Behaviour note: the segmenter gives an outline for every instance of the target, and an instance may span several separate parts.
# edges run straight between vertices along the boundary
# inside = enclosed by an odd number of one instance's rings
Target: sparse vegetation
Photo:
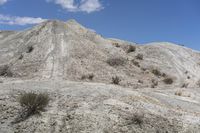
[[[200,80],[198,80],[196,84],[199,88],[200,86]]]
[[[151,88],[156,88],[154,87],[158,86],[158,81],[157,81],[154,79],[152,79],[152,83]]]
[[[22,108],[22,111],[19,117],[15,122],[16,123],[22,121],[26,119],[32,115],[36,114],[40,114],[41,111],[44,111],[45,107],[48,105],[49,101],[50,100],[48,95],[43,93],[39,93],[39,94],[33,92],[29,92],[27,93],[22,93],[19,97],[19,102]]]
[[[130,45],[129,46],[129,47],[127,51],[127,53],[135,52],[136,50],[136,46]]]
[[[133,58],[132,62],[135,66],[140,67],[140,65],[138,61],[135,61]]]
[[[141,60],[143,60],[144,56],[143,58],[143,54],[137,54],[136,57],[136,59]]]
[[[125,64],[125,60],[127,60],[121,57],[114,57],[116,58],[111,58],[107,60],[107,63],[111,66],[121,66]]]
[[[112,44],[116,47],[120,47],[119,43],[114,43]]]
[[[88,80],[93,80],[94,76],[94,74],[89,74],[85,75],[82,75],[81,80],[90,79]]]
[[[8,77],[12,77],[13,75],[13,74],[9,66],[7,65],[3,65],[5,66],[1,66],[0,69],[0,76]]]
[[[114,76],[116,77],[112,77],[112,83],[114,84],[119,85],[119,84],[121,80],[118,76]]]
[[[189,84],[190,83],[185,83],[180,87],[183,88],[187,88]]]
[[[129,122],[129,126],[131,124],[135,124],[140,126],[141,127],[144,122],[144,114],[140,114],[136,113],[137,114],[133,114],[133,116],[129,118],[128,117]]]
[[[173,84],[174,80],[173,82],[173,79],[168,77],[169,78],[166,78],[162,81],[166,84]]]
[[[27,49],[28,50],[25,52],[30,53],[34,50],[33,46],[28,46]]]
[[[23,55],[21,54],[18,59],[21,60],[23,59]]]
[[[138,83],[143,84],[144,82],[142,80],[138,80]]]
[[[151,72],[156,76],[158,77],[163,76],[161,77],[166,77],[167,75],[166,74],[161,72],[157,69],[153,69]]]
[[[156,76],[161,76],[163,74],[157,69],[153,69],[151,72]]]
[[[180,96],[182,96],[182,91],[179,90],[175,92],[175,95]]]

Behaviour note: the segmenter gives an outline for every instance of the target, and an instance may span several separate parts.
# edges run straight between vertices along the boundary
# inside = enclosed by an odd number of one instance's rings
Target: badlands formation
[[[30,29],[22,31],[0,31],[0,133],[67,133],[200,133],[200,52],[185,47],[170,43],[164,42],[158,42],[141,45],[116,39],[107,39],[84,27],[74,20],[70,20],[66,22],[55,20],[44,22]],[[17,99],[20,93],[23,92],[43,92],[48,93],[50,97],[50,101],[46,109],[40,116],[34,115],[19,123],[12,123],[18,115],[21,108]]]

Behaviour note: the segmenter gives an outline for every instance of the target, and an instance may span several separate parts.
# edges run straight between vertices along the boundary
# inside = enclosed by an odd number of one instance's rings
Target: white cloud
[[[0,5],[1,5],[5,4],[8,0],[0,0]]]
[[[81,11],[84,11],[88,13],[95,11],[98,11],[102,9],[103,8],[100,2],[98,1],[100,0],[82,0],[82,3],[79,8],[80,8]]]
[[[0,14],[0,24],[15,25],[25,25],[32,24],[36,24],[46,21],[46,19],[39,18],[25,17],[11,16]]]
[[[45,0],[48,2],[54,2],[54,3],[59,5],[64,9],[71,12],[85,12],[89,13],[101,10],[102,8],[103,10],[103,7],[99,0],[79,0],[79,2],[76,1],[78,0]]]

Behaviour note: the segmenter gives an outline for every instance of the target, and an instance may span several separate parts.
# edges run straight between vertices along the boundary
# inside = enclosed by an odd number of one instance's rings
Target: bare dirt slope
[[[47,21],[27,30],[15,32],[9,31],[0,31],[0,113],[2,114],[0,118],[0,132],[10,133],[15,132],[93,132],[124,132],[171,133],[178,132],[191,133],[200,131],[200,94],[199,90],[200,82],[200,53],[185,47],[165,42],[153,43],[141,45],[116,39],[107,39],[86,28],[79,24],[74,20],[63,22],[55,20],[56,21]],[[42,113],[42,116],[34,116],[29,119],[18,124],[11,124],[20,110],[17,100],[18,93],[24,90],[27,91],[35,91],[48,92],[52,98],[46,112]],[[112,86],[112,78],[117,76],[120,80],[119,85]],[[138,115],[141,119],[143,124],[138,124],[137,119]]]
[[[130,86],[134,88],[151,86],[151,80],[162,81],[163,78],[159,78],[151,73],[152,69],[157,69],[162,73],[169,77],[174,79],[175,84],[182,86],[185,82],[191,86],[195,86],[197,82],[200,78],[198,74],[200,70],[199,64],[200,60],[200,54],[196,51],[176,45],[168,43],[154,43],[143,46],[127,42],[114,39],[105,39],[99,35],[85,28],[73,20],[67,22],[55,21],[48,21],[27,30],[13,33],[1,32],[0,35],[4,36],[0,43],[0,67],[7,65],[13,74],[13,77],[30,79],[34,78],[39,79],[65,79],[79,81],[85,76],[93,74],[94,75],[93,82],[99,82],[110,83],[113,76],[119,76],[121,80],[121,85],[126,86]],[[107,60],[115,60],[117,57],[121,62],[116,65],[112,66],[108,64]],[[128,52],[130,45],[136,46],[136,50]],[[142,59],[137,59],[138,54],[144,57]],[[138,84],[138,79],[142,80],[143,84]],[[161,81],[159,85],[163,85]]]

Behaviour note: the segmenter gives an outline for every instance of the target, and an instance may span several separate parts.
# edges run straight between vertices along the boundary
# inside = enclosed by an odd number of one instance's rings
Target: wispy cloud
[[[54,2],[54,3],[59,5],[64,9],[71,12],[85,12],[90,13],[101,10],[102,8],[103,10],[103,5],[101,4],[99,0],[81,0],[78,2],[75,0],[45,0],[48,2]]]
[[[1,5],[5,4],[8,0],[0,0],[0,5]]]
[[[46,19],[43,19],[39,17],[40,18],[26,17],[12,16],[11,16],[0,14],[0,24],[13,25],[23,25],[36,24],[46,21]]]

